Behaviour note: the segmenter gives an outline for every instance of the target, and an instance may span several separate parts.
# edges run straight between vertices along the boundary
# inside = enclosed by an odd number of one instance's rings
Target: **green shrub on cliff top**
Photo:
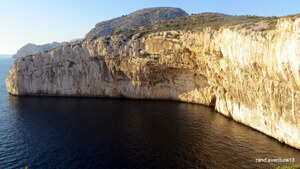
[[[116,32],[115,34],[124,34],[131,35],[139,33],[144,33],[144,34],[163,31],[178,30],[202,30],[207,27],[210,27],[217,30],[222,26],[227,26],[242,25],[242,27],[246,27],[249,29],[258,22],[263,21],[267,21],[267,23],[271,23],[273,25],[269,28],[274,28],[274,23],[276,23],[277,17],[261,17],[248,15],[238,16],[234,16],[217,13],[202,13],[198,14],[180,17],[166,21],[162,21],[157,23],[135,28],[129,30],[121,31]]]
[[[300,165],[296,165],[292,166],[284,166],[278,167],[275,169],[300,169]]]
[[[149,54],[149,53],[145,51],[145,52],[139,54],[139,57],[144,58],[146,58],[152,54]]]

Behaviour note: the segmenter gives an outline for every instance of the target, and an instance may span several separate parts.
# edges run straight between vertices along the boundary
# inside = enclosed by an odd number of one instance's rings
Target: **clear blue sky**
[[[188,13],[217,12],[236,15],[240,15],[247,14],[265,16],[279,16],[300,13],[300,0],[211,0],[122,0],[118,1],[114,0],[29,0],[0,0],[0,54],[14,54],[19,48],[28,43],[32,43],[41,44],[56,41],[67,41],[76,38],[80,38],[93,28],[96,23],[126,14],[142,8],[166,6],[169,7],[180,7]]]

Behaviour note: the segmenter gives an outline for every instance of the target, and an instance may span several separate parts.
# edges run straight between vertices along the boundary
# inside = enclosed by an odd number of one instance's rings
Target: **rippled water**
[[[286,163],[256,163],[255,158],[295,158],[296,162],[291,164],[298,164],[300,159],[300,151],[289,147],[280,143],[275,140],[225,117],[205,106],[168,101],[134,100],[99,98],[70,98],[48,97],[15,97],[7,94],[4,83],[4,79],[12,60],[0,59],[0,168],[6,169],[13,168],[23,168],[27,166],[31,169],[39,168],[101,168],[105,169],[126,168],[130,169],[135,168],[222,168],[273,168]]]

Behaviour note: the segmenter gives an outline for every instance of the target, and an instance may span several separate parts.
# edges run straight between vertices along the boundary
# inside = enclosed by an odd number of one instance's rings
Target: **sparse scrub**
[[[300,169],[300,165],[295,165],[291,166],[284,166],[278,167],[275,169]]]
[[[124,31],[119,31],[114,34],[124,34],[131,35],[141,33],[147,34],[156,32],[176,30],[181,30],[202,31],[204,28],[209,27],[214,30],[218,30],[222,27],[230,27],[230,29],[234,30],[236,25],[241,25],[240,28],[251,29],[260,22],[264,21],[271,24],[267,30],[273,29],[276,25],[277,17],[261,17],[248,15],[238,16],[234,16],[217,13],[203,13],[201,14],[197,14],[186,16],[180,17],[173,19],[143,26]],[[178,38],[177,35],[174,35],[173,38]]]
[[[250,25],[244,28],[248,30],[252,28]]]
[[[267,30],[272,30],[276,28],[277,20],[273,20],[268,23],[268,27]]]
[[[141,53],[140,52],[139,57],[144,58],[146,58],[151,55],[147,52],[145,51]]]
[[[173,34],[172,37],[174,39],[179,39],[180,35],[178,34]]]
[[[203,54],[207,55],[210,55],[210,52],[206,52]]]
[[[300,14],[296,14],[294,15],[290,15],[283,17],[285,18],[289,18],[293,21],[295,21],[296,18],[300,18]]]
[[[120,30],[116,31],[114,34],[116,35],[125,34],[129,36],[133,36],[134,34],[138,33],[138,31],[133,29],[128,29],[130,30],[124,30],[126,31]]]
[[[261,32],[266,31],[266,28],[259,28],[258,31]]]

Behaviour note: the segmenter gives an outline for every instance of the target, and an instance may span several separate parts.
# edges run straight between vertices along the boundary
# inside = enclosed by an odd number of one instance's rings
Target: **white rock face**
[[[132,37],[121,36],[103,37],[93,40],[86,40],[81,43],[74,43],[65,45],[55,50],[16,60],[12,66],[6,81],[7,88],[10,93],[16,95],[41,95],[74,96],[122,97],[140,99],[166,99],[210,105],[214,105],[217,111],[294,147],[300,148],[300,81],[299,77],[300,45],[300,19],[292,20],[288,18],[283,18],[278,21],[276,29],[268,31],[255,31],[251,30],[222,28],[218,31],[208,28],[200,32],[188,32],[182,31],[160,32],[144,36],[136,35]]]

